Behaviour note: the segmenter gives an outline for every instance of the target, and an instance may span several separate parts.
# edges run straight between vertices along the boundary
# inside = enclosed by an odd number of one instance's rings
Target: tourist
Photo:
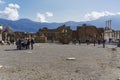
[[[101,40],[98,40],[98,45],[102,44],[101,43]]]
[[[28,39],[27,42],[27,49],[30,49],[30,39]]]
[[[25,49],[27,49],[27,45],[28,41],[26,38],[24,41]]]
[[[88,39],[87,38],[86,42],[88,46],[89,44],[90,43]]]
[[[17,49],[21,50],[21,39],[18,39],[16,43],[17,47]]]
[[[79,38],[78,43],[79,41],[79,46],[81,44],[81,40]]]
[[[73,41],[74,42],[72,43],[76,45],[77,39],[76,41],[76,37]]]
[[[93,42],[95,47],[96,41],[95,39]]]
[[[31,49],[33,49],[33,44],[35,43],[33,38],[32,40],[31,38]]]
[[[105,44],[106,40],[104,38],[102,44],[103,42],[103,48],[105,48]]]

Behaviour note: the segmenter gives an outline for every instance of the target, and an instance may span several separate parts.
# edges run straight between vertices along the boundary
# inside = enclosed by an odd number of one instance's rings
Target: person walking
[[[79,46],[81,44],[81,40],[79,38],[78,43],[79,41]]]
[[[89,45],[89,39],[86,40],[87,45]]]
[[[22,45],[21,41],[22,43],[21,39],[18,39],[17,44],[16,42],[17,45],[17,47],[20,51],[22,46]]]
[[[24,42],[25,49],[27,49],[27,41],[29,40],[25,39]]]
[[[27,49],[30,49],[30,39],[28,39],[27,42]]]
[[[104,38],[102,44],[103,42],[103,48],[105,48],[105,44],[106,40]]]
[[[95,47],[96,41],[95,39],[93,42]]]
[[[98,39],[98,45],[100,45],[101,44],[101,40]]]
[[[31,40],[31,49],[35,48],[33,46],[34,42],[35,44],[33,37]]]

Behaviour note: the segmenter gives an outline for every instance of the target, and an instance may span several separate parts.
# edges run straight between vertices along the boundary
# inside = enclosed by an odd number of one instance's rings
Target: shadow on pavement
[[[17,51],[19,49],[6,49],[3,51]]]

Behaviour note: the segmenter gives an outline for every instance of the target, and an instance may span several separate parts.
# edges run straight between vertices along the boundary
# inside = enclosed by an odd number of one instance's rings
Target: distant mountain
[[[0,25],[1,23],[4,27],[5,26],[9,25],[13,30],[13,31],[17,31],[30,32],[37,32],[39,28],[48,27],[50,29],[56,28],[64,24],[67,24],[65,25],[72,27],[70,28],[74,30],[78,27],[76,26],[81,26],[82,24],[93,25],[97,26],[98,27],[103,27],[104,29],[105,25],[105,21],[108,20],[112,20],[112,28],[115,29],[119,29],[120,31],[120,16],[106,16],[108,17],[103,17],[99,19],[91,21],[82,22],[78,22],[70,21],[62,23],[44,23],[32,21],[28,19],[22,19],[14,21],[2,19],[0,19]]]
[[[63,24],[61,23],[47,23],[35,22],[28,19],[22,19],[15,21],[8,20],[2,19],[0,19],[0,24],[1,24],[5,27],[6,26],[10,26],[13,30],[14,31],[30,32],[37,32],[39,28],[47,27],[50,28],[55,28]]]
[[[108,20],[112,20],[112,29],[116,30],[120,30],[120,16],[105,16],[107,17],[102,17],[99,19],[91,21],[88,21],[85,23],[94,25],[96,26],[99,27],[105,27],[106,25],[105,21]]]
[[[4,26],[10,26],[13,30],[14,31],[18,31],[29,32],[33,32],[37,31],[37,30],[40,26],[39,25],[40,23],[35,22],[28,19],[22,19],[15,21],[8,20],[2,19],[0,19],[0,23]]]

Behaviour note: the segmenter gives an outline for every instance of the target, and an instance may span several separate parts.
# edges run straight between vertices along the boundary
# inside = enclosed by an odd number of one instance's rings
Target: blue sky
[[[120,0],[0,0],[0,18],[3,18],[11,20],[17,20],[22,18],[26,18],[30,19],[34,21],[43,22],[59,22],[74,21],[78,21],[76,22],[83,21],[94,20],[104,16],[115,15],[120,15]]]

